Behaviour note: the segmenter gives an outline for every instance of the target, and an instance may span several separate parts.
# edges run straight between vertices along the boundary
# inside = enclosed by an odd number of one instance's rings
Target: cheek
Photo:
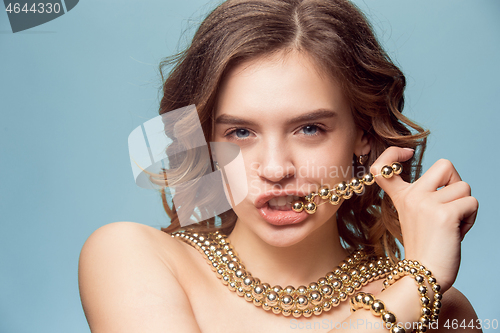
[[[260,164],[254,159],[247,158],[245,161],[245,170],[246,174],[245,178],[241,178],[241,183],[245,182],[245,184],[248,188],[248,192],[252,198],[254,198],[261,194],[263,190],[262,185],[263,180],[261,178],[259,174],[259,170]]]
[[[240,157],[238,157],[230,163],[224,167],[224,180],[226,192],[226,196],[233,207],[239,204],[245,199],[248,194],[249,189],[248,188],[246,179],[247,177],[245,173],[245,165],[243,159]]]
[[[232,207],[234,207],[243,201],[247,197],[248,193],[247,170],[246,161],[243,156],[242,152],[238,146],[234,144],[225,142],[212,142],[211,147],[214,160],[218,161],[220,170],[219,172],[222,177],[223,186],[226,198]]]

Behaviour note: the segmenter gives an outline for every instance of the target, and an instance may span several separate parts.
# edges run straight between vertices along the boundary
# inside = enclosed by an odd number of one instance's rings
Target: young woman
[[[354,332],[411,331],[415,328],[443,331],[446,320],[476,320],[476,315],[466,297],[452,287],[460,265],[460,242],[474,223],[478,203],[449,160],[439,160],[419,178],[427,132],[402,115],[405,77],[382,50],[364,16],[346,0],[228,0],[213,11],[202,23],[188,50],[164,64],[176,63],[164,84],[160,115],[194,103],[207,142],[228,142],[238,145],[243,158],[246,176],[231,184],[233,190],[243,186],[249,189],[245,199],[217,217],[181,228],[175,207],[171,207],[163,191],[164,204],[172,224],[163,231],[131,222],[118,222],[101,227],[89,237],[82,250],[79,269],[82,303],[92,332],[289,332],[304,328],[311,332],[328,332],[340,328]],[[406,261],[399,261],[398,239],[404,246]]]

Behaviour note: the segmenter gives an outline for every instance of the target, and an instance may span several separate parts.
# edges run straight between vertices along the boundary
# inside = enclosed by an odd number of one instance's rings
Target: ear
[[[358,127],[357,131],[354,149],[354,154],[357,156],[369,154],[371,150],[371,142],[370,137],[363,129],[359,128]]]

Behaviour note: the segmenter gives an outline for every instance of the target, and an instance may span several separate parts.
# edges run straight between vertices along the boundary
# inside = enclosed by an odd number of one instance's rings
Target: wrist
[[[421,316],[421,306],[420,295],[415,286],[415,281],[412,276],[403,276],[389,288],[377,294],[377,298],[381,300],[386,304],[389,311],[393,311],[397,317],[399,322],[404,324],[409,322],[412,323],[418,322]]]
[[[401,289],[403,285],[407,289],[406,285],[412,284],[417,287],[418,302],[421,306],[418,320],[422,328],[417,331],[425,331],[425,328],[432,322],[437,321],[440,312],[442,295],[440,286],[437,282],[432,273],[417,261],[414,261],[405,259],[399,262],[394,266],[384,282],[384,290],[390,286],[397,285],[397,289]]]

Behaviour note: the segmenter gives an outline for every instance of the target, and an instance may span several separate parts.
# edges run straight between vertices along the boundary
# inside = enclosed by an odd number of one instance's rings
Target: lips
[[[257,210],[264,220],[266,220],[270,224],[278,226],[297,224],[305,220],[309,215],[304,211],[298,213],[290,209],[288,210],[283,210],[271,209],[267,203],[259,209]]]
[[[297,213],[291,209],[283,210],[286,208],[283,207],[279,209],[271,209],[269,206],[268,201],[273,198],[283,196],[291,195],[301,197],[303,197],[307,194],[300,191],[270,191],[262,194],[258,196],[255,205],[258,210],[259,214],[270,224],[279,226],[295,224],[299,223],[305,220],[309,215],[304,211]]]

